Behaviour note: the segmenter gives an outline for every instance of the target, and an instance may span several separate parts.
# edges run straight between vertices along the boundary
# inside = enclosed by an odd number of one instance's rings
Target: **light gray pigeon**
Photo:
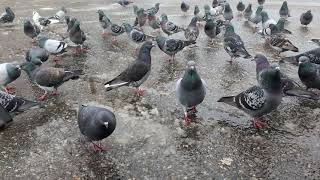
[[[265,1],[266,0],[258,0],[258,4],[260,5],[264,5]]]
[[[34,25],[28,20],[27,19],[24,23],[24,34],[31,38],[33,42],[36,42],[36,37],[40,34],[40,30],[38,26]]]
[[[268,28],[270,24],[275,24],[276,26],[277,22],[273,19],[269,18],[268,13],[264,11],[261,12],[262,22],[261,20],[262,24],[263,29],[264,29]]]
[[[197,17],[193,17],[190,23],[186,29],[185,28],[185,32],[184,34],[185,38],[189,41],[196,41],[198,37],[200,32],[199,33],[199,29],[197,25],[198,19]]]
[[[168,18],[166,14],[162,14],[160,18],[160,22],[161,26],[163,32],[167,34],[169,36],[176,33],[184,31],[184,28],[180,27],[176,25],[172,22],[168,20]]]
[[[155,46],[152,42],[148,41],[147,41],[141,46],[139,54],[136,60],[129,65],[122,73],[110,81],[109,81],[104,84],[107,92],[108,91],[124,86],[131,86],[136,88],[136,92],[138,96],[143,96],[143,90],[139,88],[142,83],[147,80],[147,79],[150,74],[151,66],[151,56],[150,52],[153,47]]]
[[[49,52],[46,50],[42,48],[37,47],[33,47],[35,48],[32,48],[26,52],[26,61],[31,62],[37,65],[40,65],[48,60],[49,56]]]
[[[226,21],[231,21],[233,18],[233,12],[229,3],[226,3],[225,6],[223,16]]]
[[[251,18],[250,16],[249,21],[253,23],[255,26],[255,28],[259,27],[257,26],[262,20],[261,11],[262,13],[263,7],[264,6],[259,6],[256,11],[255,14],[255,16]]]
[[[12,121],[13,121],[12,117],[10,115],[6,110],[6,108],[5,110],[1,104],[0,106],[0,130],[4,128],[6,125]]]
[[[0,64],[0,89],[3,90],[8,93],[14,93],[14,88],[6,86],[9,84],[19,78],[21,74],[21,70],[19,65],[15,65],[11,63],[4,63]]]
[[[114,114],[109,110],[104,108],[93,106],[87,106],[83,105],[79,107],[78,116],[78,125],[81,133],[89,139],[93,145],[94,151],[96,151],[100,152],[105,151],[105,148],[101,145],[101,141],[97,144],[92,141],[100,141],[106,138],[111,135],[114,131],[116,127],[116,118]]]
[[[57,90],[61,85],[70,80],[75,80],[80,78],[78,77],[82,74],[82,70],[80,70],[68,71],[61,68],[48,67],[44,67],[40,68],[40,67],[30,62],[26,62],[21,65],[21,69],[23,69],[27,74],[31,82],[37,85],[37,86],[45,91],[44,95],[43,95],[37,99],[40,101],[44,101],[47,97],[49,92],[53,95],[59,95],[58,90]]]
[[[320,90],[320,65],[316,64],[310,62],[310,59],[306,56],[301,56],[299,59],[299,66],[298,73],[299,77],[302,82],[306,87],[307,90],[311,88],[314,88]]]
[[[317,48],[313,49],[309,51],[293,56],[283,58],[280,62],[285,62],[283,61],[291,63],[295,65],[298,65],[299,61],[299,59],[301,56],[305,56],[309,58],[311,63],[320,64],[320,48]]]
[[[5,12],[0,15],[0,24],[3,23],[12,23],[15,17],[15,15],[13,11],[12,11],[10,7],[6,7],[5,10]]]
[[[252,9],[252,4],[250,3],[247,7],[244,12],[244,18],[247,20],[245,21],[249,21],[253,12]]]
[[[184,113],[184,122],[187,124],[191,122],[191,120],[188,116],[188,110],[191,109],[194,113],[198,110],[196,110],[196,106],[203,102],[204,99],[206,94],[206,86],[205,88],[206,83],[200,77],[195,67],[195,62],[190,60],[187,64],[187,68],[184,74],[183,78],[181,78],[177,81],[176,86],[176,95],[180,103],[183,107]]]
[[[312,15],[311,10],[306,11],[308,12],[302,13],[302,15],[300,17],[300,21],[302,25],[306,26],[310,24],[312,22],[313,18],[313,13]]]
[[[289,16],[290,18],[290,14],[287,2],[288,1],[284,1],[279,11],[280,17],[285,19],[286,20]]]

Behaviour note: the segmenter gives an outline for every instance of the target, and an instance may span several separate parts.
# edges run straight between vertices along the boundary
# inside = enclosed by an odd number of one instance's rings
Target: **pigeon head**
[[[259,54],[255,55],[255,57],[251,60],[254,61],[255,61],[257,65],[260,64],[269,64],[268,60],[267,59],[264,55],[260,54]]]
[[[7,13],[12,13],[12,11],[10,7],[6,7],[5,10]]]
[[[169,20],[168,19],[167,15],[163,13],[160,17],[161,21],[161,23],[165,23]]]
[[[64,11],[62,12],[67,13],[67,11],[65,7],[61,7],[61,11]]]
[[[7,69],[8,77],[9,75],[10,79],[14,80],[18,78],[19,76],[20,78],[21,73],[21,69],[19,65],[17,66],[10,64],[8,64]]]
[[[287,1],[284,1],[282,5],[282,7],[287,8],[288,8]]]
[[[269,19],[268,14],[264,11],[262,11],[261,14],[262,19],[262,23],[264,23]]]
[[[200,87],[202,83],[201,79],[196,70],[196,63],[193,61],[189,61],[187,64],[187,68],[183,77],[181,81],[181,87],[182,85],[185,89],[190,90]]]
[[[138,6],[134,5],[133,4],[133,8],[135,13],[136,15],[136,13],[139,9]]]
[[[310,59],[306,56],[301,56],[299,59],[299,65],[302,64],[310,63]]]
[[[156,9],[159,9],[160,5],[160,3],[156,3],[155,5]]]
[[[281,92],[281,74],[279,66],[275,68],[267,68],[260,72],[259,77],[259,83],[263,89],[270,93],[275,93],[277,94]]]
[[[235,32],[234,28],[231,24],[227,24],[229,25],[226,25],[225,35],[229,34],[230,33],[234,33]]]
[[[196,5],[194,11],[194,15],[198,15],[200,11],[199,7],[197,6],[199,5]]]
[[[229,3],[226,3],[225,6],[225,10],[224,8],[225,12],[231,12],[232,10]]]
[[[212,5],[213,8],[217,7],[219,5],[219,1],[217,0],[213,0]]]
[[[32,26],[31,22],[29,20],[25,20],[24,22],[24,26],[27,27]]]
[[[210,12],[210,6],[206,4],[205,6],[204,4],[204,9],[206,13],[209,12]]]

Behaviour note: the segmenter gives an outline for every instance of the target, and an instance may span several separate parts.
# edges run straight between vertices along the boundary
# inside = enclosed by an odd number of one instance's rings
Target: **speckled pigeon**
[[[0,88],[1,90],[5,90],[5,92],[10,93],[14,93],[14,88],[6,86],[11,83],[20,77],[21,73],[21,70],[19,66],[11,63],[3,63],[1,64],[0,65]]]
[[[280,54],[280,53],[288,51],[296,52],[300,51],[299,50],[289,39],[284,36],[280,34],[274,34],[270,36],[265,37],[268,44]],[[270,24],[270,25],[271,27],[276,25]]]
[[[199,29],[197,25],[198,19],[197,17],[193,17],[190,23],[186,29],[185,30],[184,34],[185,38],[189,41],[196,41],[198,37],[200,32],[199,33]]]
[[[183,31],[184,31],[184,28],[180,27],[176,25],[172,22],[168,20],[168,18],[166,14],[162,14],[160,18],[161,27],[163,32],[167,34],[169,36],[176,33]]]
[[[141,43],[146,41],[146,40],[151,38],[152,39],[153,37],[149,35],[147,35],[140,31],[134,28],[129,24],[127,23],[123,23],[123,27],[124,26],[126,32],[131,40],[136,43]]]
[[[281,60],[281,62],[285,61],[293,64],[298,65],[299,61],[299,59],[301,56],[305,56],[309,58],[311,63],[320,64],[320,48],[316,48],[294,56],[286,57]]]
[[[181,78],[177,81],[176,86],[176,95],[180,103],[183,107],[184,113],[184,122],[187,124],[191,122],[191,120],[188,116],[188,110],[191,109],[194,113],[198,110],[196,110],[196,106],[200,104],[204,100],[206,93],[206,89],[204,80],[201,79],[195,67],[195,62],[190,60],[187,64],[187,68],[184,74],[183,78]]]
[[[0,24],[3,23],[12,23],[15,17],[15,15],[13,11],[12,11],[10,7],[6,7],[5,10],[5,12],[0,15]]]
[[[40,34],[40,30],[38,26],[34,25],[28,20],[27,19],[24,23],[24,34],[31,38],[33,42],[36,42],[36,37]]]
[[[61,54],[65,52],[68,45],[65,42],[57,40],[51,39],[48,38],[43,36],[40,36],[38,37],[39,41],[39,47],[42,48],[43,48],[49,52],[50,54],[55,55],[54,60],[56,63],[58,60],[58,59],[56,55]]]
[[[175,53],[176,54],[180,51],[184,49],[185,47],[196,43],[195,41],[186,41],[177,39],[162,37],[164,36],[158,36],[156,37],[156,41],[157,43],[159,48],[165,53],[171,57],[169,61],[173,61],[175,57]]]
[[[31,62],[37,65],[41,65],[42,63],[47,61],[49,57],[49,52],[46,50],[42,48],[37,47],[33,47],[35,48],[32,48],[26,52],[26,61]]]
[[[316,64],[310,62],[310,59],[306,56],[301,56],[299,59],[299,65],[298,74],[300,79],[305,86],[306,86],[307,90],[310,88],[314,88],[320,90],[320,65]]]
[[[78,125],[81,133],[89,139],[93,145],[94,152],[95,151],[101,152],[106,150],[105,149],[101,144],[101,141],[97,144],[96,144],[92,141],[100,141],[104,139],[111,135],[115,129],[116,127],[116,118],[114,114],[114,113],[107,109],[99,107],[94,106],[90,106],[82,105],[79,107],[78,116]]]
[[[287,1],[284,1],[279,11],[280,17],[286,19],[291,16],[290,15],[290,14],[288,6]]]
[[[40,67],[30,62],[26,62],[21,65],[21,69],[23,69],[27,74],[31,82],[32,82],[45,91],[44,95],[38,98],[38,100],[43,101],[47,96],[49,92],[52,92],[52,95],[59,95],[57,90],[59,86],[70,80],[75,80],[80,78],[78,77],[82,74],[82,70],[80,70],[68,71],[61,68],[48,67],[44,67],[40,68]]]
[[[116,3],[120,4],[122,7],[125,7],[134,2],[127,0],[120,0]]]
[[[77,49],[77,53],[82,53],[87,51],[83,48],[83,44],[86,40],[86,36],[85,34],[80,27],[80,22],[78,21],[76,21],[71,29],[70,28],[69,34],[70,40],[74,43],[78,45]]]
[[[300,21],[302,25],[306,26],[310,24],[312,22],[313,18],[313,13],[312,15],[311,10],[306,11],[308,12],[302,13],[302,15],[300,17]]]
[[[122,73],[110,81],[109,81],[104,84],[107,92],[108,91],[124,86],[131,86],[136,88],[136,92],[138,96],[142,96],[144,91],[143,90],[139,88],[142,83],[145,82],[150,74],[151,68],[151,56],[150,52],[152,48],[152,47],[156,46],[152,43],[153,42],[147,41],[141,46],[139,53],[139,54],[135,61],[130,64]]]

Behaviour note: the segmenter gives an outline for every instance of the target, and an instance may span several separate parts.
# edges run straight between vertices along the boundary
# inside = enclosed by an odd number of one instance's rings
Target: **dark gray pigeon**
[[[10,7],[6,7],[5,10],[5,12],[0,15],[0,23],[12,23],[15,17],[15,15],[13,11],[12,11]]]
[[[27,19],[24,23],[24,34],[31,38],[34,41],[32,42],[36,42],[36,37],[40,34],[40,30],[38,26],[34,25],[28,20]]]
[[[288,6],[287,1],[284,1],[279,11],[280,17],[286,19],[291,16],[290,15],[290,14]]]
[[[211,43],[212,43],[214,38],[221,32],[220,28],[217,24],[213,19],[208,19],[206,22],[204,29],[205,34],[211,39]]]
[[[312,22],[313,18],[313,13],[312,15],[311,10],[306,11],[308,12],[302,13],[302,15],[300,17],[300,21],[302,25],[306,26],[310,24]]]
[[[186,41],[177,39],[162,37],[164,36],[158,36],[156,37],[156,41],[157,43],[159,48],[165,53],[171,57],[169,61],[173,61],[175,57],[175,53],[176,54],[180,51],[184,49],[185,47],[196,43],[195,41]]]
[[[229,3],[226,3],[225,6],[223,16],[226,21],[231,21],[233,18],[233,12]]]
[[[310,40],[315,43],[319,46],[320,46],[320,38],[314,38]]]
[[[197,25],[198,19],[197,17],[193,17],[190,23],[186,29],[185,30],[184,34],[185,38],[189,41],[196,41],[198,37],[200,32],[199,33],[199,29]]]
[[[316,64],[310,62],[310,59],[306,56],[301,56],[299,59],[299,66],[298,73],[299,77],[302,82],[306,87],[307,90],[311,88],[314,88],[320,90],[320,65]]]
[[[181,7],[180,5],[182,12],[186,13],[189,9],[191,7],[184,1],[182,1],[181,3]]]
[[[247,7],[244,12],[244,19],[245,17],[246,21],[249,21],[251,18],[252,12],[253,14],[252,8],[252,4],[250,3]]]
[[[5,110],[1,104],[0,107],[0,130],[4,128],[7,124],[13,121],[12,117],[10,115],[6,110],[6,108]]]
[[[311,63],[320,64],[320,48],[316,48],[314,49],[309,51],[293,56],[283,58],[280,62],[287,62],[291,63],[295,65],[298,65],[299,61],[299,59],[301,56],[305,56],[309,58]]]
[[[67,32],[71,32],[70,31],[74,25],[77,20],[76,18],[72,18],[68,23],[67,21],[67,25],[68,29],[67,27]]]
[[[78,77],[82,74],[82,70],[67,71],[61,68],[47,67],[40,68],[40,67],[30,62],[27,62],[23,64],[22,63],[21,67],[27,74],[31,82],[32,82],[45,91],[44,95],[37,99],[41,101],[45,100],[48,95],[49,91],[50,92],[54,95],[59,95],[57,90],[61,85],[70,80],[75,80],[80,78]]]
[[[104,108],[92,106],[87,106],[83,105],[79,107],[78,116],[78,125],[81,133],[89,139],[93,145],[94,151],[105,151],[105,149],[101,144],[101,143],[96,144],[92,141],[100,141],[106,138],[112,134],[116,127],[116,118],[114,114],[109,110]]]
[[[107,91],[118,88],[124,86],[131,86],[136,88],[136,91],[138,96],[142,96],[144,91],[143,90],[139,88],[142,83],[147,80],[148,76],[150,75],[151,65],[151,56],[150,52],[153,47],[155,46],[152,42],[148,41],[147,41],[141,46],[139,54],[136,60],[129,65],[122,73],[110,81],[104,84]]]
[[[162,14],[160,18],[160,22],[161,26],[163,32],[167,34],[169,36],[176,33],[183,31],[184,31],[184,28],[180,27],[176,25],[172,22],[168,20],[168,18],[166,14]]]
[[[213,0],[212,5],[213,8],[215,8],[220,5],[219,0]]]
[[[120,4],[122,7],[125,7],[134,2],[127,0],[120,0],[116,3]]]
[[[3,90],[8,93],[14,93],[14,88],[6,86],[9,84],[19,78],[21,74],[21,70],[19,66],[11,63],[3,63],[1,64],[0,65],[0,90]]]
[[[264,5],[265,1],[266,0],[258,0],[258,4],[260,5]]]
[[[87,51],[83,48],[83,46],[84,42],[86,41],[86,37],[85,33],[81,30],[80,26],[80,22],[78,21],[76,21],[73,26],[70,30],[69,33],[69,37],[71,41],[77,45],[78,45],[77,52],[78,53],[82,53]]]
[[[31,62],[37,65],[40,65],[48,60],[49,56],[49,52],[46,50],[42,48],[37,47],[33,47],[35,48],[32,48],[26,52],[26,61]]]
[[[155,6],[146,10],[146,14],[149,16],[154,16],[158,13],[160,5],[160,3],[156,3]]]
[[[273,68],[269,68],[260,73],[260,75],[265,81],[259,86],[254,86],[246,90],[235,96],[222,97],[217,102],[223,102],[227,104],[238,108],[253,117],[253,126],[258,129],[263,128],[266,124],[260,120],[262,120],[262,116],[267,114],[271,112],[276,109],[279,105],[282,99],[281,82],[281,74],[279,69]]]
[[[242,40],[240,36],[234,32],[234,28],[231,24],[227,24],[229,25],[226,25],[226,29],[224,37],[224,48],[231,58],[230,63],[232,63],[233,62],[235,58],[242,57],[246,59],[248,59],[252,57],[247,51]]]
[[[245,6],[243,2],[241,1],[243,0],[240,0],[238,4],[237,3],[237,8],[238,12],[242,13],[245,9]]]
[[[191,122],[191,120],[188,116],[188,110],[191,109],[194,113],[198,110],[196,110],[196,106],[200,104],[204,100],[206,93],[206,89],[205,84],[206,84],[200,77],[195,67],[195,62],[193,61],[189,61],[187,65],[187,68],[183,77],[178,80],[176,84],[176,95],[180,103],[183,107],[184,113],[184,122],[187,124]]]

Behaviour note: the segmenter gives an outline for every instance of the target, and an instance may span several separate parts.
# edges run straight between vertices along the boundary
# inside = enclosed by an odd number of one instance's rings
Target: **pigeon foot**
[[[14,94],[15,92],[15,88],[11,87],[5,87],[5,89],[4,89],[6,93],[10,94]]]
[[[261,129],[265,127],[267,125],[264,121],[263,123],[260,118],[254,118],[252,121],[252,123],[253,127],[257,129]]]

